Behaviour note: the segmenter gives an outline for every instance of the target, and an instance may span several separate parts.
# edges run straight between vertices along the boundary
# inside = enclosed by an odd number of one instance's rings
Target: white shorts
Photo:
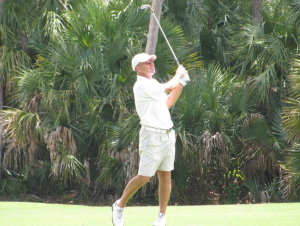
[[[171,129],[171,132],[167,133],[161,133],[149,131],[142,128],[139,134],[139,151],[140,159],[138,175],[150,177],[154,176],[157,170],[164,171],[170,171],[174,169],[175,153],[175,131]]]

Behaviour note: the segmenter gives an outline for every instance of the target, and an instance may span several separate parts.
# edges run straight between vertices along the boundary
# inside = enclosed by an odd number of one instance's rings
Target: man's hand
[[[186,72],[182,78],[181,77],[180,84],[182,84],[184,87],[190,80],[188,73]]]
[[[177,69],[176,72],[176,76],[178,76],[179,75],[181,79],[180,80],[179,82],[184,86],[190,81],[189,74],[188,76],[188,71],[186,70],[185,69],[181,64]]]
[[[177,67],[179,68],[177,68],[175,76],[180,76],[181,79],[187,72],[185,68],[181,65],[179,66]]]
[[[179,84],[181,80],[187,73],[186,69],[181,65],[177,68],[175,75],[171,80],[166,83],[166,88],[165,92],[170,92],[174,90],[178,85],[179,87]]]

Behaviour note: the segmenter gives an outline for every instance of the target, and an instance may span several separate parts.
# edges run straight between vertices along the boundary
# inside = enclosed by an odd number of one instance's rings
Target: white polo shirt
[[[137,80],[133,88],[134,93],[135,103],[136,109],[139,116],[141,125],[161,129],[169,129],[173,127],[173,123],[171,119],[170,113],[168,108],[166,102],[168,98],[167,94],[165,93],[166,85],[160,83],[156,80],[152,78],[150,79],[138,75]]]

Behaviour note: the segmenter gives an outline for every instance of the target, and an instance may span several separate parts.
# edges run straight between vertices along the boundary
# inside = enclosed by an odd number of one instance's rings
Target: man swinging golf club
[[[154,55],[149,55],[145,53],[141,53],[134,56],[132,60],[132,69],[137,72],[137,80],[133,88],[136,108],[142,126],[139,135],[139,149],[140,159],[138,175],[129,181],[125,189],[121,198],[114,203],[112,207],[113,211],[113,217],[112,221],[114,226],[123,226],[124,222],[123,215],[126,204],[131,197],[144,185],[148,182],[153,175],[157,172],[159,181],[159,205],[160,209],[157,219],[152,226],[166,226],[166,219],[165,214],[171,191],[171,172],[174,168],[175,152],[175,134],[169,110],[175,103],[179,97],[183,88],[189,80],[187,72],[183,66],[179,65],[173,78],[166,83],[160,83],[152,77],[155,73],[155,67],[154,62],[158,56]]]

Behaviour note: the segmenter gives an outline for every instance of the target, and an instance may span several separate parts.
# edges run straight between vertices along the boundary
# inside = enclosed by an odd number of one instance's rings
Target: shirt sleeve
[[[143,90],[145,95],[151,98],[152,99],[160,101],[165,100],[165,99],[167,96],[165,92],[166,88],[166,84],[161,84],[155,80],[151,82],[151,85],[149,85]]]

